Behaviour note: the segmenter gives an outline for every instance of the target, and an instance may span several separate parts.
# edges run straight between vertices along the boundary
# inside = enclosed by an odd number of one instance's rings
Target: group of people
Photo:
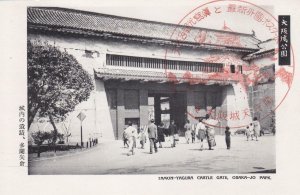
[[[189,120],[187,120],[187,122],[184,127],[186,129],[185,136],[188,144],[190,143],[190,139],[193,144],[195,141],[195,137],[197,137],[200,142],[200,148],[201,152],[204,148],[203,145],[204,140],[206,139],[208,144],[209,150],[212,150],[212,147],[216,146],[215,135],[214,127],[215,123],[215,121],[209,119],[209,115],[206,115],[204,119],[202,118],[200,118],[198,124],[197,124],[195,129],[191,129],[191,126]]]
[[[154,152],[158,152],[157,142],[159,144],[159,148],[162,148],[162,142],[165,142],[165,135],[167,134],[168,137],[172,139],[171,142],[171,147],[176,147],[176,142],[179,141],[178,129],[173,119],[169,127],[169,133],[164,132],[164,123],[160,123],[157,127],[154,123],[154,119],[152,119],[150,124],[147,129],[142,130],[138,133],[136,128],[132,126],[132,122],[128,121],[128,127],[124,130],[123,134],[123,138],[124,146],[125,148],[127,146],[129,150],[128,155],[134,155],[135,153],[134,151],[136,147],[136,143],[138,139],[139,141],[140,139],[141,149],[144,149],[145,144],[147,141],[147,134],[150,144],[150,154],[152,154],[154,148]],[[145,131],[148,130],[147,132]]]
[[[250,137],[253,141],[255,137],[257,142],[258,141],[258,137],[260,133],[261,135],[261,129],[259,121],[258,122],[257,117],[254,117],[253,119],[253,123],[251,123],[246,127],[246,131],[245,134],[246,132],[247,141],[248,141]]]
[[[179,140],[178,128],[177,127],[174,120],[172,120],[167,132],[165,129],[163,123],[160,123],[158,126],[154,124],[154,119],[152,119],[150,124],[147,129],[143,129],[138,133],[136,128],[132,126],[131,122],[128,123],[128,126],[123,133],[124,147],[127,146],[129,150],[128,155],[134,155],[134,150],[136,147],[136,142],[139,138],[142,150],[147,142],[147,134],[150,144],[150,154],[158,152],[157,142],[159,144],[159,148],[162,148],[162,142],[165,142],[167,137],[171,143],[171,148],[176,147],[176,144]],[[209,150],[213,150],[216,145],[215,136],[214,125],[216,127],[217,121],[213,119],[210,119],[210,115],[206,115],[205,118],[200,118],[195,128],[192,128],[192,125],[188,119],[184,125],[185,131],[185,136],[187,143],[195,143],[197,137],[200,143],[200,151],[204,150],[204,140],[207,140]],[[246,130],[247,140],[250,138],[258,140],[258,135],[260,131],[260,126],[259,122],[255,116],[253,122],[248,126]],[[228,150],[231,146],[231,133],[230,129],[227,125],[225,131],[225,141]]]

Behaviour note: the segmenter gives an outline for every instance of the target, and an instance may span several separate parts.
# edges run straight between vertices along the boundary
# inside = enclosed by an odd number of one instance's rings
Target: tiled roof
[[[258,44],[259,50],[253,53],[249,54],[245,57],[243,58],[246,60],[253,59],[261,56],[262,55],[271,53],[275,51],[276,43],[277,42],[273,39],[269,39],[267,40],[262,42]]]
[[[119,35],[124,35],[134,37],[153,39],[175,41],[203,45],[211,45],[222,46],[227,48],[258,49],[257,45],[260,41],[249,34],[240,33],[209,29],[195,27],[191,27],[187,37],[183,39],[178,38],[179,32],[183,32],[186,26],[157,22],[136,19],[89,12],[70,9],[47,7],[29,7],[27,18],[29,28],[38,27],[42,28],[43,27],[48,28],[48,30],[54,30],[58,28],[73,30],[79,30],[87,34],[91,32],[96,33],[109,33]],[[174,36],[171,35],[176,32]]]
[[[157,82],[168,82],[179,83],[202,84],[217,84],[226,85],[233,82],[237,82],[239,80],[235,77],[229,78],[227,74],[225,77],[220,73],[209,73],[191,72],[187,71],[173,72],[165,70],[158,71],[140,70],[127,69],[107,68],[99,68],[95,70],[95,72],[97,77],[101,79],[107,80],[114,79],[114,80],[118,79],[128,81],[132,80],[148,82],[152,81]]]

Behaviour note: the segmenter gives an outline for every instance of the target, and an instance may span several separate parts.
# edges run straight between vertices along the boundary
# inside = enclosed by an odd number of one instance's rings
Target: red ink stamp
[[[292,48],[292,62],[290,66],[278,67],[277,57],[278,51],[278,23],[276,18],[266,8],[258,6],[250,2],[238,0],[218,0],[216,1],[209,1],[200,5],[185,15],[178,24],[180,25],[172,32],[171,39],[177,40],[177,44],[173,47],[166,49],[165,55],[165,59],[179,58],[193,58],[186,64],[185,68],[170,69],[165,65],[165,73],[169,81],[174,84],[173,90],[176,90],[176,86],[184,83],[188,83],[188,93],[196,94],[191,102],[194,106],[188,107],[186,116],[191,120],[196,120],[206,114],[210,114],[213,119],[218,120],[218,127],[223,128],[228,125],[232,128],[243,128],[250,124],[255,116],[259,119],[264,129],[272,126],[272,120],[275,116],[275,111],[281,104],[287,96],[290,90],[292,84],[295,66]],[[219,28],[211,27],[211,24],[217,24],[219,20]],[[193,57],[187,53],[192,50],[195,54]],[[198,101],[202,102],[201,106],[195,104]],[[203,101],[202,96],[206,96]]]

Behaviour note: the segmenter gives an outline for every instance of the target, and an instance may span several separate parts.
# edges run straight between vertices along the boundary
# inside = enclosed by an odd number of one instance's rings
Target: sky
[[[123,4],[107,5],[105,4],[97,6],[82,6],[82,4],[79,6],[74,5],[72,6],[64,6],[67,8],[77,9],[82,10],[126,17],[155,21],[177,24],[192,10],[202,4],[198,2],[194,2],[194,4],[186,4],[188,5],[176,4],[169,5],[161,4],[146,4],[146,3],[134,5],[128,4]],[[257,38],[263,41],[272,38],[272,34],[260,23],[256,21],[251,17],[237,13],[230,13],[226,12],[228,4],[222,6],[223,12],[218,15],[214,13],[209,17],[201,21],[194,26],[198,27],[209,28],[220,30],[223,28],[224,24],[232,30],[232,31],[250,34],[252,34],[252,30],[254,30]],[[260,6],[272,14],[273,7],[271,6]],[[213,11],[217,5],[210,5],[209,9]],[[187,19],[193,15],[189,14],[185,19]],[[252,7],[258,10],[260,10],[256,7]]]

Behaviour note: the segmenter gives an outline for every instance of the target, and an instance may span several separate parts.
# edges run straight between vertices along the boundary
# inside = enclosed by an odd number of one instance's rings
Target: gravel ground
[[[258,141],[246,141],[245,136],[232,136],[231,140],[232,146],[230,150],[226,149],[225,136],[216,136],[216,140],[217,146],[212,150],[206,150],[200,151],[200,143],[190,144],[186,144],[184,137],[180,138],[179,144],[174,148],[170,148],[171,142],[163,143],[163,148],[159,148],[159,153],[149,154],[149,140],[146,144],[145,149],[140,149],[139,143],[134,156],[127,156],[128,149],[123,147],[122,141],[116,141],[101,143],[96,147],[80,152],[72,153],[61,156],[40,159],[36,159],[29,162],[29,174],[125,174],[209,174],[226,173],[230,174],[243,173],[272,173],[276,171],[275,144],[275,136],[267,135],[269,136],[260,137]],[[203,145],[207,148],[206,140]]]

